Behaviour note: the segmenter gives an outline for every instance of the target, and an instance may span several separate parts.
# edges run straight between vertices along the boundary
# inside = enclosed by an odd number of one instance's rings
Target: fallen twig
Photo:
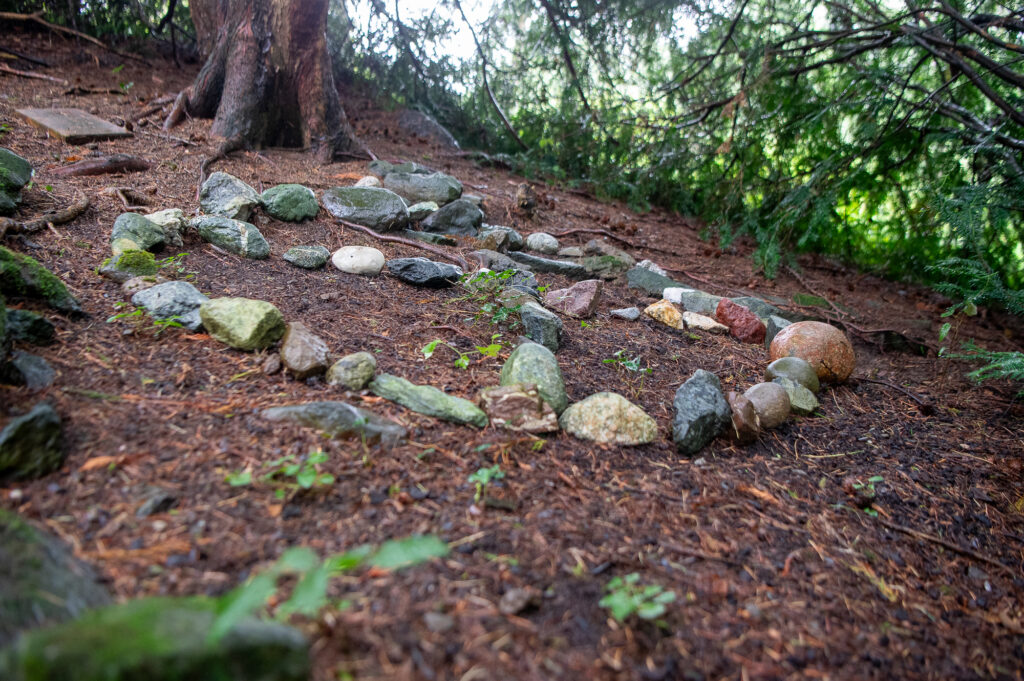
[[[148,203],[148,199],[132,189],[128,187],[118,187],[113,186],[103,189],[101,193],[107,196],[114,196],[121,201],[126,211],[132,212],[139,211],[149,211],[148,207],[144,204]]]
[[[879,517],[875,520],[888,529],[900,532],[919,539],[937,544],[953,552],[994,567],[1004,572],[1012,578],[1020,576],[1013,569],[993,559],[971,550],[960,546],[949,541],[936,536],[897,524]]]
[[[9,54],[22,60],[42,66],[47,68],[51,67],[51,64],[41,59],[16,51],[4,46],[0,46],[0,53]]]
[[[896,390],[911,398],[912,399],[922,406],[930,406],[930,404],[922,398],[907,390],[893,383],[881,380],[862,377],[853,377],[858,381],[862,381],[882,385]]]
[[[89,198],[79,191],[79,196],[71,205],[64,209],[44,214],[35,220],[23,221],[18,221],[7,218],[0,218],[0,241],[8,234],[30,233],[39,231],[49,226],[57,224],[64,224],[72,221],[84,212],[90,205]]]
[[[141,158],[123,154],[115,154],[108,157],[87,159],[53,170],[54,175],[66,177],[91,176],[118,173],[139,172],[148,170],[152,167],[149,162]]]
[[[633,243],[628,240],[605,230],[584,228],[575,228],[558,233],[551,233],[552,236],[558,237],[562,237],[574,234],[582,233],[602,235],[617,241],[631,247],[636,248]]]
[[[456,263],[466,272],[471,269],[468,264],[462,257],[450,254],[443,251],[428,244],[421,243],[400,237],[384,235],[376,232],[371,229],[339,218],[334,218],[337,223],[345,226],[365,233],[381,241],[398,243],[428,252],[439,256]]]
[[[68,85],[68,81],[43,74],[38,74],[30,72],[22,71],[10,68],[5,65],[0,64],[0,72],[25,78],[44,80],[64,85]]]

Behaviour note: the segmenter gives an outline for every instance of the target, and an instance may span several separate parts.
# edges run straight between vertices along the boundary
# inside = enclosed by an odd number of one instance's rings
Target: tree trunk
[[[214,118],[211,134],[224,138],[229,147],[287,146],[309,148],[320,161],[329,162],[337,153],[362,149],[350,127],[335,88],[326,41],[327,0],[193,0],[190,4],[198,42],[206,61],[193,84],[181,93],[164,127],[173,127],[186,115]]]

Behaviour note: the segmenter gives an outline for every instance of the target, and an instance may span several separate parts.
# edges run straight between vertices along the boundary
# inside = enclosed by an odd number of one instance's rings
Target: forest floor
[[[124,299],[119,286],[94,272],[109,255],[110,226],[125,208],[109,186],[128,187],[153,210],[176,207],[194,214],[199,162],[217,148],[206,120],[191,120],[165,136],[159,112],[135,124],[135,137],[79,148],[45,136],[14,113],[21,107],[79,107],[112,121],[136,118],[156,98],[180,91],[199,69],[155,59],[152,67],[46,36],[14,35],[8,47],[46,58],[55,66],[35,71],[113,93],[69,94],[62,84],[0,75],[0,144],[31,160],[37,173],[18,215],[28,218],[86,193],[93,205],[75,222],[4,244],[38,259],[66,282],[91,316],[72,321],[27,302],[57,324],[59,343],[35,351],[57,369],[56,383],[42,394],[0,385],[0,425],[46,398],[64,418],[67,461],[62,471],[37,481],[0,486],[0,504],[50,528],[100,571],[119,600],[158,594],[222,594],[293,547],[306,544],[322,554],[415,534],[436,534],[454,547],[448,557],[400,572],[363,571],[332,583],[331,596],[349,606],[297,624],[312,638],[316,679],[920,679],[1021,678],[1024,657],[1024,408],[1010,383],[974,385],[964,377],[968,364],[883,349],[866,330],[892,329],[935,346],[947,300],[923,287],[889,281],[816,256],[800,256],[798,270],[767,281],[753,266],[748,242],[723,250],[701,239],[699,221],[656,210],[641,215],[581,193],[537,184],[541,206],[530,220],[514,211],[513,195],[522,178],[401,133],[392,114],[365,99],[348,97],[347,110],[360,136],[382,160],[412,160],[451,174],[484,199],[485,221],[530,232],[602,228],[624,240],[634,257],[653,259],[677,279],[718,295],[820,295],[838,305],[857,352],[857,370],[847,383],[822,389],[820,415],[792,419],[745,447],[719,438],[693,459],[678,455],[671,440],[673,392],[699,367],[717,373],[726,389],[743,390],[762,379],[766,350],[725,336],[688,337],[649,320],[630,322],[609,316],[609,309],[654,302],[620,280],[607,284],[598,314],[585,326],[566,318],[565,341],[557,356],[572,401],[606,389],[621,393],[657,420],[659,439],[641,447],[600,446],[561,433],[542,440],[437,421],[368,395],[260,371],[267,353],[241,353],[200,334],[109,319]],[[453,290],[416,290],[386,275],[375,278],[294,268],[279,256],[293,244],[372,245],[390,258],[425,254],[343,228],[325,212],[297,226],[268,219],[256,222],[272,246],[271,258],[261,262],[228,255],[189,235],[181,265],[206,294],[270,300],[290,320],[301,320],[337,354],[376,352],[379,369],[473,399],[482,387],[495,385],[507,351],[457,370],[441,351],[425,361],[420,348],[438,336],[462,348],[487,344],[494,330]],[[411,441],[386,451],[259,418],[266,406],[343,398],[406,425]],[[318,165],[298,151],[237,152],[214,166],[261,189],[292,181],[320,192],[366,175],[365,160]],[[224,475],[322,447],[337,482],[326,492],[278,500],[270,486],[230,487]],[[599,603],[611,578],[633,573],[678,595],[659,624],[631,618],[617,623]],[[957,341],[972,338],[990,349],[1024,349],[1021,321],[986,310],[957,327]],[[52,171],[90,153],[140,155],[154,164],[146,173],[64,179]],[[496,463],[508,476],[492,487],[509,508],[475,507],[469,474]],[[876,482],[875,518],[857,507],[842,482],[849,477]],[[513,588],[535,589],[539,600],[511,616],[498,610],[502,596]],[[176,498],[173,508],[141,519],[135,514],[155,486]],[[604,361],[619,350],[640,358],[649,376]],[[562,245],[582,245],[595,234],[562,237]],[[540,274],[540,283],[556,288],[573,282]]]

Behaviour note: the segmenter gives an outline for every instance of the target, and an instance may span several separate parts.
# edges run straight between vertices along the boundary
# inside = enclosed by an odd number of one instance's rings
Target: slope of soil
[[[1024,412],[1010,384],[975,387],[962,377],[966,367],[936,358],[881,350],[876,329],[893,329],[934,345],[945,301],[925,289],[876,278],[815,257],[800,257],[801,270],[768,282],[753,269],[746,243],[724,253],[700,239],[698,222],[658,211],[643,215],[569,191],[540,187],[541,205],[532,220],[516,213],[512,197],[521,178],[402,134],[391,114],[350,97],[348,113],[370,148],[384,160],[413,160],[453,174],[485,199],[486,221],[529,232],[604,229],[626,241],[637,259],[651,258],[677,279],[716,294],[821,295],[840,307],[858,354],[858,370],[847,384],[823,389],[821,416],[793,419],[748,447],[717,440],[695,459],[679,457],[671,443],[672,395],[698,367],[715,372],[726,388],[742,390],[761,379],[767,353],[727,337],[689,337],[649,321],[629,322],[609,316],[611,308],[652,303],[620,280],[607,286],[599,314],[585,326],[566,318],[566,342],[557,355],[573,402],[601,390],[619,391],[658,420],[658,442],[633,449],[599,446],[561,434],[540,440],[439,422],[374,397],[260,372],[267,355],[236,352],[203,335],[172,328],[157,336],[147,321],[106,323],[124,297],[118,286],[93,272],[109,254],[109,229],[124,206],[107,187],[127,187],[152,210],[175,207],[194,213],[198,165],[216,146],[206,121],[193,120],[165,136],[156,113],[131,138],[82,148],[64,145],[27,126],[13,111],[20,107],[77,106],[111,120],[134,118],[155,98],[178,91],[195,73],[160,61],[153,69],[117,58],[46,36],[11,36],[11,49],[45,55],[56,67],[42,71],[84,88],[127,88],[127,94],[67,94],[59,84],[0,76],[0,143],[31,160],[38,172],[19,215],[28,219],[85,191],[93,206],[73,223],[5,244],[37,258],[65,280],[92,316],[79,322],[46,313],[58,326],[59,343],[36,351],[59,371],[55,385],[42,395],[0,385],[0,423],[47,398],[65,419],[68,459],[63,470],[42,480],[0,486],[0,505],[49,526],[103,573],[120,599],[157,594],[221,594],[295,545],[309,545],[324,554],[390,538],[433,532],[454,546],[448,558],[400,573],[362,572],[332,584],[332,598],[350,603],[301,626],[313,637],[317,679],[546,679],[1019,678],[1024,664],[1024,487],[1021,462]],[[392,258],[423,253],[344,229],[324,213],[301,225],[257,221],[273,248],[269,261],[249,261],[216,251],[191,234],[181,264],[205,294],[266,299],[325,339],[335,354],[375,352],[380,369],[469,398],[496,381],[503,357],[475,359],[465,371],[454,368],[444,349],[425,361],[419,348],[438,337],[464,350],[487,343],[494,331],[454,290],[419,290],[384,275],[374,279],[294,268],[279,258],[293,244],[370,245]],[[409,444],[387,451],[260,419],[265,406],[343,398],[408,426]],[[300,151],[269,150],[236,154],[214,166],[263,189],[282,182],[300,182],[319,192],[364,175],[365,160],[316,166]],[[339,480],[328,492],[277,500],[271,487],[230,488],[224,475],[320,447],[331,456],[325,468]],[[617,624],[598,603],[610,579],[634,572],[678,595],[660,625],[633,619]],[[152,171],[128,175],[59,179],[52,171],[87,153],[129,153],[153,161]],[[956,333],[996,349],[1022,349],[1020,325],[993,312],[965,322]],[[509,508],[474,507],[470,473],[496,462],[508,476],[492,490]],[[842,482],[851,476],[862,481],[877,475],[877,519],[856,509]],[[502,615],[498,602],[512,588],[537,589],[536,607]],[[176,498],[173,508],[141,519],[136,513],[155,486]],[[640,357],[647,376],[604,362],[618,350]],[[595,234],[564,236],[562,245],[581,245]],[[556,288],[572,282],[540,274],[541,283]]]

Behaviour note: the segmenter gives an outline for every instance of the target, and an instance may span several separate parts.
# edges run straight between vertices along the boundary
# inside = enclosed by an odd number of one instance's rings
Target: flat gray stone
[[[463,189],[462,185],[455,177],[442,173],[423,174],[418,173],[392,172],[385,175],[382,181],[382,186],[404,198],[411,204],[430,202],[442,206],[459,198],[462,194]]]
[[[183,281],[172,281],[152,286],[134,294],[131,299],[133,305],[144,308],[151,317],[160,320],[173,319],[192,331],[198,330],[202,325],[199,313],[200,306],[210,299],[191,284]]]
[[[536,272],[559,274],[572,278],[585,279],[590,275],[582,265],[567,261],[554,260],[530,255],[520,251],[515,251],[508,254],[510,258],[521,265],[525,265],[530,269]]]
[[[290,421],[319,430],[331,437],[349,438],[354,437],[365,438],[368,443],[379,443],[386,448],[393,447],[406,439],[407,431],[397,423],[372,412],[341,401],[321,401],[298,405],[288,405],[266,409],[261,414],[263,418],[273,421]]]
[[[221,216],[207,215],[195,219],[192,224],[203,239],[231,253],[244,257],[254,259],[266,259],[270,254],[270,246],[258,228],[250,223]]]
[[[423,220],[420,224],[424,231],[453,235],[476,236],[483,219],[483,212],[469,200],[459,199],[449,203]]]
[[[218,171],[211,174],[203,184],[200,190],[200,206],[203,212],[209,215],[215,215],[241,221],[247,221],[253,209],[260,205],[260,197],[253,188],[242,180],[227,173]]]
[[[404,229],[409,221],[409,214],[405,203],[400,196],[386,189],[370,187],[335,187],[324,192],[322,196],[323,206],[336,218],[364,226],[379,232],[386,232]]]
[[[610,315],[630,321],[636,321],[641,316],[641,311],[636,307],[614,309],[610,311]]]
[[[457,284],[463,273],[460,268],[450,264],[432,261],[426,258],[415,257],[409,258],[392,259],[386,262],[386,266],[391,274],[400,280],[411,285],[429,288],[445,288]]]
[[[683,285],[667,277],[652,271],[644,267],[637,266],[630,269],[626,274],[628,287],[643,290],[652,296],[660,299],[664,297],[663,293],[666,288],[679,287],[685,288]]]
[[[317,245],[305,245],[303,246],[296,246],[291,248],[282,255],[283,259],[291,264],[304,269],[318,269],[324,266],[330,258],[331,254],[325,247]]]

